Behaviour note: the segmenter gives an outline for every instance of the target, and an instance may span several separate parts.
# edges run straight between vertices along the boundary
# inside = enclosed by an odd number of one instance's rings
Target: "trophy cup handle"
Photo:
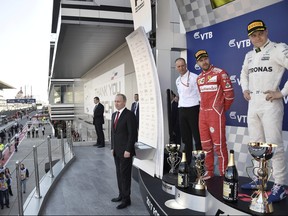
[[[181,162],[181,158],[178,156],[178,152],[176,152],[176,158],[177,158],[175,163],[175,167]]]

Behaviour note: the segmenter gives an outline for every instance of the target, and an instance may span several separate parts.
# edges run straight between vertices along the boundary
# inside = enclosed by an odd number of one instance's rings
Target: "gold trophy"
[[[195,183],[193,183],[193,188],[197,189],[198,190],[205,190],[206,188],[206,184],[204,179],[203,181],[203,176],[205,172],[205,162],[206,152],[202,150],[194,150],[196,151],[192,151],[192,155],[195,160],[196,175],[197,175]]]
[[[255,185],[258,185],[258,190],[254,192],[251,196],[251,203],[249,209],[256,212],[265,213],[273,213],[273,208],[272,203],[267,202],[268,196],[266,190],[268,180],[272,174],[273,170],[271,166],[269,166],[269,161],[272,157],[277,146],[276,144],[270,144],[262,142],[249,142],[248,147],[249,151],[253,158],[251,161],[253,165],[245,169],[249,177],[254,181]],[[249,169],[252,169],[254,177],[252,178],[249,173]],[[258,167],[254,165],[259,163]]]
[[[167,161],[171,168],[169,172],[169,173],[173,174],[177,174],[176,167],[179,163],[180,163],[181,159],[178,155],[178,153],[180,149],[180,144],[166,144],[165,147],[169,154],[169,158],[168,156]]]

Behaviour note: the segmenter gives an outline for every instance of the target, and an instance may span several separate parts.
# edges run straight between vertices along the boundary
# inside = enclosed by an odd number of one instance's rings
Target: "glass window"
[[[54,89],[53,93],[54,103],[61,103],[61,90],[60,86],[54,86],[53,91]]]
[[[73,98],[73,84],[56,84],[58,85],[54,85],[53,90],[52,99],[53,103],[57,104],[62,103],[74,103]]]

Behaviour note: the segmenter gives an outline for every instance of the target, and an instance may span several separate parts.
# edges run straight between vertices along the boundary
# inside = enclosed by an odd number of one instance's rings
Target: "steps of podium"
[[[157,213],[160,215],[206,215],[202,212],[192,210],[182,206],[182,210],[180,208],[181,206],[177,203],[175,199],[175,195],[172,195],[165,192],[162,188],[162,180],[158,178],[153,177],[141,170],[139,170],[139,182],[141,194],[145,204],[146,204],[146,207],[150,213],[150,215],[156,215]],[[166,205],[170,202],[174,203],[174,205],[170,205],[170,208]]]
[[[175,187],[175,176],[163,176],[162,180],[149,175],[143,171],[139,170],[139,180],[140,190],[145,203],[146,201],[146,206],[151,215],[155,215],[155,213],[166,215],[217,215],[221,214],[226,215],[263,215],[263,213],[256,212],[249,209],[251,202],[251,196],[254,191],[252,190],[243,190],[239,187],[239,200],[235,203],[225,202],[222,197],[223,193],[223,177],[216,176],[206,181],[207,190],[197,190],[193,189],[192,184],[186,189]],[[287,215],[288,207],[288,198],[278,203],[273,203],[273,207],[274,211],[268,215]],[[239,185],[252,181],[250,178],[244,177],[239,177]],[[268,182],[268,194],[273,184],[272,182]]]

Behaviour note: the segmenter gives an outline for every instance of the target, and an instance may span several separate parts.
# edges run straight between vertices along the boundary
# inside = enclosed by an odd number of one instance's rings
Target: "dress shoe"
[[[123,199],[119,196],[110,200],[113,202],[119,202]]]
[[[106,147],[104,145],[100,145],[96,148],[101,148]]]
[[[123,209],[130,205],[131,205],[131,201],[125,201],[127,202],[123,202],[115,208],[119,209]]]

